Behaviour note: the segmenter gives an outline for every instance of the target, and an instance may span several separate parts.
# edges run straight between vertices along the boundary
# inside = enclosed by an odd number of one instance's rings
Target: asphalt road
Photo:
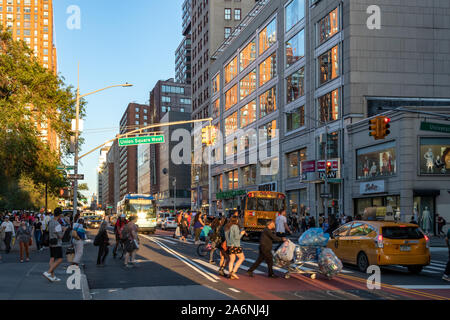
[[[406,269],[399,267],[382,268],[380,281],[382,285],[380,289],[369,290],[367,286],[368,275],[358,271],[356,267],[345,265],[343,271],[339,276],[329,280],[319,274],[315,280],[311,279],[309,274],[292,274],[288,280],[283,277],[286,270],[278,268],[274,269],[281,278],[273,279],[266,277],[267,269],[264,263],[256,270],[254,278],[248,277],[245,272],[258,257],[258,242],[242,242],[246,259],[241,267],[238,280],[232,280],[219,276],[217,265],[209,264],[208,259],[199,257],[196,252],[197,247],[190,238],[186,244],[172,238],[173,232],[158,230],[155,235],[140,235],[141,243],[137,258],[138,262],[137,267],[130,269],[123,268],[123,260],[112,258],[111,247],[105,268],[95,268],[96,252],[97,248],[88,243],[85,247],[86,253],[86,272],[92,299],[126,299],[223,300],[229,299],[248,300],[268,299],[272,300],[321,299],[355,300],[368,299],[372,300],[425,299],[450,299],[450,284],[441,279],[447,260],[448,249],[444,248],[432,248],[432,264],[418,275],[409,274]],[[316,266],[307,264],[302,271],[313,272]],[[111,244],[115,242],[111,233]]]

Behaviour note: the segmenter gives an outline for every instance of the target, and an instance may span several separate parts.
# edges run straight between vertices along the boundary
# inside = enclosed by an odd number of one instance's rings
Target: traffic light
[[[379,124],[380,124],[378,117],[377,118],[369,120],[369,136],[373,136],[375,139],[375,140],[379,139],[380,133],[380,128]]]
[[[211,131],[212,127],[211,126],[207,126],[203,128],[202,129],[202,144],[211,145]]]
[[[390,124],[391,119],[387,117],[382,117],[381,122],[381,128],[379,136],[380,139],[383,139],[390,134],[390,129],[389,131],[390,126],[389,122]]]
[[[326,166],[326,173],[328,176],[331,172],[332,168],[332,163],[331,161],[327,161]]]

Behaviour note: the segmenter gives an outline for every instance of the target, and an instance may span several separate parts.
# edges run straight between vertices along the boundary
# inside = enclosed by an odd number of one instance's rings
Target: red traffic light
[[[329,160],[326,165],[328,166],[326,167],[331,167],[332,165],[332,164]]]
[[[386,117],[385,116],[384,121],[386,124],[387,124],[391,122],[391,119]]]

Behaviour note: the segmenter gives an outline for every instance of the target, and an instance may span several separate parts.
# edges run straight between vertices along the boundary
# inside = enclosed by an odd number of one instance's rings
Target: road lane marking
[[[155,237],[157,239],[161,241],[167,242],[173,244],[177,244],[177,242],[174,242],[174,241],[163,238]]]
[[[240,293],[240,291],[236,289],[232,288],[230,288],[228,289],[234,292],[239,293]]]
[[[450,285],[395,285],[395,287],[396,287],[404,289],[422,289],[439,290],[446,290],[450,289]]]
[[[439,266],[441,266],[445,268],[446,267],[446,263],[441,262],[437,262],[431,261],[430,265]]]
[[[185,257],[168,247],[164,244],[153,238],[145,235],[140,235],[143,237],[153,242],[158,245],[164,250],[172,255],[176,258],[181,261],[187,265],[192,269],[198,273],[202,275],[207,279],[215,283],[220,279],[216,276],[212,274],[193,262],[189,259]]]
[[[441,271],[442,271],[442,272],[446,269],[442,267],[431,266],[427,266],[423,269],[429,269]]]

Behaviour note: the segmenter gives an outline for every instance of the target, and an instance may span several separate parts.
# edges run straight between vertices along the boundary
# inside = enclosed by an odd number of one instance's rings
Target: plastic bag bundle
[[[291,261],[292,261],[294,257],[295,245],[294,243],[289,240],[288,241],[283,243],[278,250],[277,249],[276,255],[279,259],[286,262]]]
[[[324,251],[323,249],[318,258],[319,269],[321,273],[329,278],[331,278],[337,275],[341,272],[343,267],[342,263],[332,250],[328,248],[324,249]]]
[[[324,233],[324,231],[320,228],[311,228],[302,234],[299,239],[299,245],[304,246],[320,246],[324,247],[327,246],[329,238],[330,237],[328,233]]]
[[[295,257],[296,261],[301,262],[306,262],[317,261],[318,258],[317,249],[313,247],[309,247],[297,246],[295,252]]]

